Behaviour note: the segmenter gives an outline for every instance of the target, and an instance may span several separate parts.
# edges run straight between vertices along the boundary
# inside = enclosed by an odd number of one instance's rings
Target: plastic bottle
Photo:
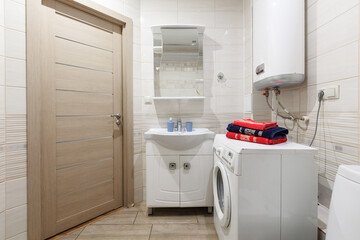
[[[168,122],[167,123],[167,128],[168,132],[173,132],[174,130],[174,122],[173,122],[171,117],[170,117]]]

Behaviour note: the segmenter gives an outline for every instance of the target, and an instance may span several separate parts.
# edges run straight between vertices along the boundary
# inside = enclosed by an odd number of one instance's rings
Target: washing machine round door
[[[215,165],[213,173],[213,183],[214,201],[214,205],[216,212],[218,218],[222,227],[228,227],[230,222],[231,212],[231,198],[230,194],[229,183],[225,167],[224,166],[219,160]]]

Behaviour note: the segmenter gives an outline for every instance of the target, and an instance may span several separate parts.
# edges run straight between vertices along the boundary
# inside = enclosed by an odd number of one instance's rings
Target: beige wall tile
[[[27,164],[27,157],[26,144],[8,144],[6,147],[6,177],[7,181],[15,179],[22,178],[26,177],[27,169],[26,170]]]
[[[307,80],[308,85],[312,85],[331,81],[350,78],[358,76],[358,63],[359,59],[358,48],[358,41],[353,43],[349,44],[335,50],[322,55],[316,58],[312,59],[307,62]]]
[[[11,238],[7,239],[8,240],[27,240],[27,232],[22,232],[24,233],[21,233]]]
[[[141,26],[143,28],[149,28],[154,25],[171,24],[173,24],[177,22],[177,12],[164,11],[162,12],[143,12],[141,16],[142,19],[140,20],[142,21]],[[151,44],[152,42],[152,35],[151,38],[148,40],[151,40]]]
[[[14,237],[16,235],[26,231],[27,229],[27,205],[23,205],[23,206],[18,207],[7,210],[6,211],[5,223],[6,227],[6,238]]]
[[[5,212],[1,212],[0,215],[0,240],[5,240]]]
[[[359,8],[352,8],[347,12],[330,22],[322,26],[316,30],[307,35],[307,59],[310,59],[341,47],[355,41],[359,40],[359,33],[358,24],[353,24],[359,22]]]
[[[0,213],[4,211],[5,211],[6,206],[5,203],[5,191],[6,187],[5,186],[5,182],[1,182],[0,185]]]
[[[214,4],[215,0],[180,0],[182,1],[178,1],[178,10],[181,11],[214,11]]]
[[[10,58],[6,58],[6,84],[7,86],[26,87],[26,64],[25,60],[14,59]]]
[[[25,53],[26,46],[25,33],[25,0],[0,0],[0,25],[7,28],[0,27],[0,55],[7,57],[0,57],[0,92],[0,185],[0,211],[7,210],[1,214],[0,221],[0,239],[16,240],[27,239],[27,208],[26,204],[27,200],[26,181],[26,140],[26,90],[24,87],[26,86]],[[22,88],[15,88],[9,86],[16,86]],[[5,163],[5,149],[7,161]],[[7,84],[8,88],[3,86]]]
[[[3,26],[0,26],[0,55],[3,56],[5,55],[5,30]]]
[[[134,157],[134,172],[139,171],[143,169],[143,159],[142,154],[135,154]]]
[[[349,0],[345,1],[341,0],[319,0],[314,4],[308,8],[307,13],[307,33],[311,32],[330,21],[358,4],[358,0]]]
[[[243,26],[243,15],[238,12],[221,12],[217,11],[215,14],[216,21],[216,25],[214,25],[218,28],[242,28]]]
[[[197,12],[183,11],[179,11],[178,14],[178,23],[181,24],[194,24],[203,25],[207,28],[211,28],[215,27],[215,12],[211,11]]]
[[[240,85],[242,90],[243,86],[243,80],[244,70],[242,66],[243,66],[243,62],[222,62],[218,61],[217,63],[216,61],[214,68],[214,73],[216,74],[220,72],[222,72],[224,73],[224,77],[228,80],[226,82],[228,85],[229,81],[235,81],[235,79],[238,83],[238,88]],[[239,95],[240,95],[240,93],[236,94]]]
[[[12,180],[6,182],[6,209],[14,208],[15,207],[26,204],[27,202],[27,178],[21,178],[19,179]]]
[[[5,27],[8,28],[14,29],[20,31],[25,32],[25,5],[16,2],[12,0],[5,0]]]
[[[4,140],[0,138],[0,139],[2,142],[2,144],[0,146],[0,183],[4,183],[6,178],[5,169],[6,171],[5,156],[5,146],[3,145],[5,141]],[[4,132],[1,128],[1,125],[0,127],[0,132],[2,135],[0,136],[4,136]],[[1,115],[0,117],[0,125],[1,123]]]
[[[2,56],[0,56],[0,85],[5,85],[5,58]]]
[[[25,5],[25,0],[12,0],[14,1],[21,4]]]
[[[218,11],[236,11],[241,12],[243,9],[243,1],[235,0],[215,0],[215,10]]]
[[[138,203],[144,200],[143,189],[144,188],[136,188],[134,192],[134,199],[135,203]]]
[[[21,59],[25,59],[26,55],[25,50],[26,52],[26,46],[25,33],[14,30],[9,29],[5,29],[5,42],[6,40],[5,49],[5,53],[7,57],[11,57]]]
[[[215,56],[216,62],[221,62],[225,63],[232,62],[242,62],[244,61],[244,57],[243,52],[244,54],[243,46],[239,45],[217,45],[216,47]]]
[[[12,151],[26,150],[26,115],[7,115],[5,120],[6,124],[5,137],[6,135],[6,144],[10,144],[12,145],[7,145],[7,150]]]
[[[0,114],[3,115],[5,114],[5,88],[4,86],[0,86]]]
[[[216,29],[215,38],[217,44],[224,45],[242,45],[242,41],[238,41],[241,40],[243,37],[243,28],[239,29],[223,28],[219,28],[221,29]]]
[[[0,0],[0,26],[4,26],[4,0]]]
[[[177,9],[177,0],[165,0],[167,1],[161,0],[150,0],[152,1],[146,0],[141,0],[141,12],[157,12],[176,11]]]
[[[137,188],[141,188],[143,183],[143,177],[142,170],[137,170],[139,171],[135,171],[134,174],[134,185],[135,189]]]
[[[10,87],[6,87],[6,114],[26,114],[26,89],[24,88]]]

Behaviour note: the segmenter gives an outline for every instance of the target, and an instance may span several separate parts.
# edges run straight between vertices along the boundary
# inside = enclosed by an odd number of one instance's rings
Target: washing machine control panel
[[[230,150],[225,148],[222,152],[222,156],[221,156],[223,160],[227,165],[229,167],[232,169],[234,169],[234,163],[233,165],[234,161],[235,154],[234,152]]]
[[[227,167],[231,170],[232,170],[235,175],[240,175],[241,173],[241,165],[240,160],[241,162],[241,158],[240,154],[237,153],[230,149],[225,146],[220,146],[214,149],[215,157],[216,157]]]

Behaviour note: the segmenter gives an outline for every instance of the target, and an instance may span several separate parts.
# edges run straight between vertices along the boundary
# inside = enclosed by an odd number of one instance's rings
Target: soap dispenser
[[[173,132],[174,130],[174,122],[173,122],[171,117],[170,117],[168,122],[167,123],[167,128],[168,132]]]

